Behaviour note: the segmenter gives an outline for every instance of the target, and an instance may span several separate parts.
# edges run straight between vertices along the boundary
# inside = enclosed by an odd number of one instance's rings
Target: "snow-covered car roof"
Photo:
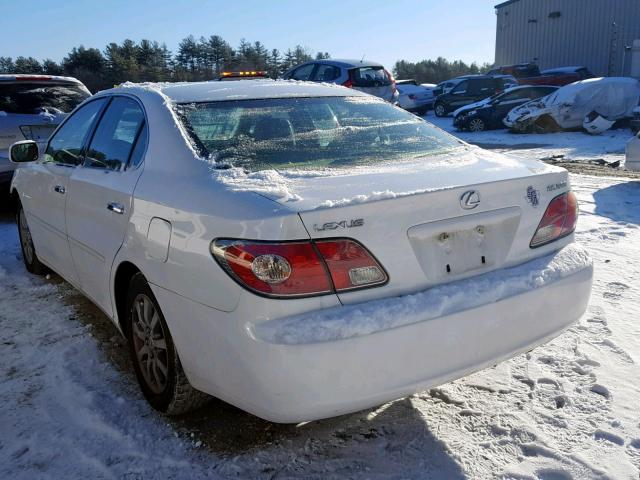
[[[194,82],[172,83],[146,83],[140,84],[126,83],[117,88],[125,88],[157,91],[168,98],[172,103],[191,103],[229,100],[304,97],[337,97],[356,96],[371,97],[367,94],[351,89],[333,84],[287,80],[240,80],[232,82]]]
[[[37,82],[41,81],[46,82],[71,83],[82,85],[82,82],[81,82],[75,78],[71,77],[49,75],[33,74],[0,74],[0,82],[32,81]]]

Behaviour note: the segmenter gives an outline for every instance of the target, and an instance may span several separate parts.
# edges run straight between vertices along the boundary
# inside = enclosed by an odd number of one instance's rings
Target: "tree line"
[[[110,43],[102,51],[96,48],[74,47],[59,63],[50,59],[39,61],[32,57],[0,57],[0,73],[18,73],[64,75],[78,78],[93,92],[125,82],[192,81],[211,80],[226,70],[265,70],[270,77],[276,78],[292,67],[312,59],[329,58],[329,52],[317,52],[314,57],[307,47],[299,45],[281,52],[277,49],[268,49],[259,41],[252,42],[242,39],[235,49],[219,35],[213,35],[207,38],[188,36],[181,41],[174,55],[165,44],[156,41],[142,40],[138,43],[128,39],[120,43]]]
[[[277,49],[269,49],[259,41],[252,42],[242,39],[237,47],[233,47],[220,36],[214,35],[197,39],[190,35],[181,41],[175,53],[171,52],[164,43],[148,40],[135,41],[128,39],[120,43],[110,43],[101,50],[95,48],[75,47],[59,62],[49,59],[40,61],[32,57],[0,57],[0,73],[19,73],[63,75],[79,78],[93,93],[127,81],[136,82],[192,81],[209,80],[215,78],[224,70],[265,70],[270,77],[277,78],[292,67],[315,58],[319,59],[330,58],[329,52],[312,52],[299,44],[282,52]],[[479,65],[475,63],[467,64],[459,60],[451,62],[439,56],[436,60],[425,60],[414,63],[401,60],[396,63],[393,69],[396,78],[412,78],[421,83],[435,83],[460,75],[478,73],[489,68],[489,64]]]
[[[492,64],[486,63],[479,65],[475,62],[468,64],[460,60],[453,61],[449,61],[439,56],[436,60],[424,60],[414,63],[403,60],[397,61],[393,70],[397,78],[410,78],[414,79],[419,83],[438,83],[461,75],[476,74],[484,73],[492,68]]]

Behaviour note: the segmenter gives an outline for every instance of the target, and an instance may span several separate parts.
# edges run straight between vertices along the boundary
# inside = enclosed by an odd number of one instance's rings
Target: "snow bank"
[[[415,294],[378,300],[360,304],[332,308],[293,317],[256,324],[252,328],[257,337],[272,343],[295,345],[339,340],[368,334],[435,318],[484,305],[548,285],[590,266],[592,260],[582,247],[572,244],[555,253],[512,268],[498,270],[472,278],[435,287]]]

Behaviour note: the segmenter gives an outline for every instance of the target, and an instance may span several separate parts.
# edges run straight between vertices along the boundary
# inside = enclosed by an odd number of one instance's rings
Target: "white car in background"
[[[434,97],[432,89],[426,88],[419,84],[414,80],[396,80],[396,87],[399,93],[398,103],[400,107],[411,112],[419,115],[423,115],[427,113],[428,109],[433,107]]]
[[[34,141],[14,143],[10,158],[19,165],[11,187],[19,206],[17,219],[25,267],[36,274],[52,268],[96,303],[128,338],[133,363],[143,394],[154,407],[169,414],[180,414],[204,403],[208,393],[273,422],[295,422],[330,417],[377,405],[485,368],[553,338],[577,320],[585,310],[591,290],[592,268],[588,255],[572,241],[578,210],[566,170],[535,161],[521,160],[472,147],[415,116],[365,93],[320,83],[254,80],[250,81],[130,85],[101,92],[82,104],[62,123],[41,153]]]
[[[50,135],[69,112],[91,95],[85,86],[79,81],[74,78],[45,75],[18,74],[4,75],[0,76],[0,186],[3,190],[9,186],[15,166],[9,161],[9,147],[15,142],[23,139],[34,140],[41,146],[45,145]]]

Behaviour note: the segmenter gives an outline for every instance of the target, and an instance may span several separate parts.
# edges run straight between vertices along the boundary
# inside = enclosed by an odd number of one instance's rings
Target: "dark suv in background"
[[[437,97],[434,103],[434,111],[437,116],[442,117],[459,108],[470,104],[491,96],[504,90],[516,84],[512,76],[499,76],[479,75],[464,79],[448,92],[442,94]]]

